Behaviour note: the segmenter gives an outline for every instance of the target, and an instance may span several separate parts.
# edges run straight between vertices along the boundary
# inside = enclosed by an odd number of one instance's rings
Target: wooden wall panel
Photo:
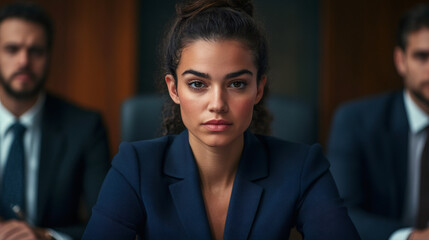
[[[321,9],[321,69],[319,102],[320,130],[319,134],[321,143],[326,143],[328,136],[331,122],[335,109],[343,102],[360,97],[402,87],[402,81],[397,74],[393,62],[393,49],[395,45],[395,37],[398,20],[405,10],[417,3],[426,2],[421,0],[366,0],[358,1],[322,0]]]
[[[120,106],[123,100],[134,94],[136,78],[136,62],[137,0],[128,0],[124,1],[118,0],[71,0],[67,1],[51,0],[40,0],[34,1],[43,6],[52,17],[56,25],[56,29],[49,76],[47,84],[49,90],[83,106],[96,110],[102,113],[109,132],[110,144],[112,148],[112,153],[116,153],[120,138]],[[0,1],[1,4],[12,1]]]

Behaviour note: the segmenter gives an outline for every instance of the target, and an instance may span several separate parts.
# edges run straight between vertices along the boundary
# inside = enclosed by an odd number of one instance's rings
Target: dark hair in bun
[[[190,17],[199,13],[207,9],[211,8],[228,7],[240,11],[246,12],[249,16],[253,17],[253,5],[251,1],[247,0],[238,0],[234,1],[230,0],[222,0],[224,1],[214,0],[210,1],[204,0],[197,0],[195,1],[188,1],[181,4],[176,4],[176,12],[178,17],[185,18]]]
[[[182,50],[188,45],[198,40],[217,41],[230,39],[237,40],[243,43],[247,48],[253,52],[255,66],[257,67],[257,84],[267,72],[268,67],[267,44],[261,29],[253,17],[253,3],[249,0],[188,0],[176,5],[176,11],[177,15],[165,37],[162,56],[163,58],[163,75],[170,74],[174,77],[177,85],[177,76],[176,72],[180,59]],[[180,114],[180,107],[168,98],[163,111],[163,134],[177,134],[185,129]],[[271,120],[271,116],[264,106],[264,99],[267,92],[266,90],[264,96],[259,103],[254,106],[253,118],[249,129],[254,133],[269,134],[270,130],[269,124]],[[166,90],[164,82],[162,80],[164,88]]]

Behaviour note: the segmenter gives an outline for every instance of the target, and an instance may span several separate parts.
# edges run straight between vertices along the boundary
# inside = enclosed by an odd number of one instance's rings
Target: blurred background
[[[270,63],[269,80],[272,94],[283,95],[316,106],[317,139],[322,145],[326,144],[332,116],[339,104],[355,98],[402,87],[402,82],[395,70],[393,63],[393,48],[395,44],[395,34],[397,22],[403,11],[423,0],[370,0],[354,1],[332,0],[254,0],[256,18],[263,24],[269,41],[270,53]],[[48,85],[49,90],[81,105],[97,110],[103,114],[105,122],[109,130],[109,137],[113,153],[117,153],[117,148],[121,140],[120,127],[120,108],[124,100],[137,94],[148,94],[156,92],[155,81],[159,80],[157,48],[162,39],[165,24],[173,17],[175,0],[36,0],[40,4],[49,12],[54,20],[56,28]],[[0,0],[1,5],[12,1]]]

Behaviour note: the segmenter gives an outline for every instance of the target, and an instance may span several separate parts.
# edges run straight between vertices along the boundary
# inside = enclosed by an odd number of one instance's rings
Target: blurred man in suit
[[[399,73],[403,78],[405,87],[402,91],[386,93],[381,95],[352,102],[343,106],[337,111],[332,126],[328,149],[328,156],[331,162],[331,170],[341,194],[349,208],[349,214],[363,239],[429,239],[429,231],[428,227],[429,215],[429,145],[425,146],[428,137],[429,115],[429,4],[417,6],[405,14],[399,23],[397,45],[394,51],[394,62]]]
[[[106,132],[99,114],[80,108],[47,93],[44,89],[53,37],[53,27],[50,19],[41,8],[32,4],[24,3],[16,3],[0,8],[0,220],[0,239],[80,239],[88,219],[90,210],[95,202],[101,185],[108,168],[109,153]]]

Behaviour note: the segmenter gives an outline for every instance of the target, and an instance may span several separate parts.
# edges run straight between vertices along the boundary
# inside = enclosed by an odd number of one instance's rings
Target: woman
[[[119,152],[105,181],[83,239],[133,239],[137,235],[145,239],[280,239],[288,238],[290,230],[295,224],[306,239],[358,239],[357,233],[340,201],[336,188],[328,169],[329,165],[322,155],[320,147],[292,143],[261,135],[255,135],[247,129],[266,130],[267,126],[261,101],[266,83],[267,57],[265,40],[252,16],[253,7],[250,1],[227,1],[199,0],[180,5],[177,9],[178,15],[168,35],[165,54],[166,71],[165,82],[173,104],[166,112],[164,126],[167,136],[153,140],[121,144]]]

